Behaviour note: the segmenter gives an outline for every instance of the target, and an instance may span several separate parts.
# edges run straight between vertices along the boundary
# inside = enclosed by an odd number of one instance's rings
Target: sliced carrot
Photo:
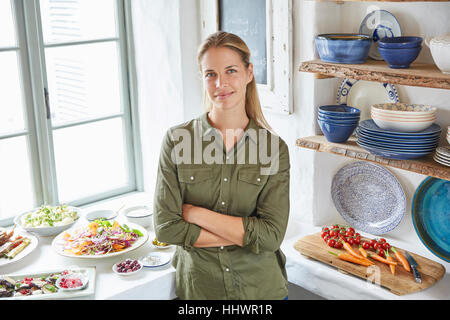
[[[357,258],[347,253],[341,253],[337,254],[330,251],[327,251],[331,254],[335,255],[341,260],[342,260],[365,266],[369,266],[373,264],[369,261]]]
[[[377,254],[372,254],[368,256],[371,256],[369,257],[380,262],[391,265],[397,265],[397,263],[393,261],[388,261],[387,259],[383,258]]]
[[[120,250],[124,248],[124,246],[119,244],[113,244],[112,247],[116,250]]]
[[[411,271],[410,266],[408,262],[404,256],[393,247],[391,247],[392,252],[393,251],[396,258],[402,265],[407,272]]]

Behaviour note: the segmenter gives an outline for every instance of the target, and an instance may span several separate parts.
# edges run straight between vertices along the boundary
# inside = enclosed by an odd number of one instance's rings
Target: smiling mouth
[[[220,100],[226,99],[227,98],[233,94],[235,92],[231,92],[227,93],[217,94],[215,97]]]

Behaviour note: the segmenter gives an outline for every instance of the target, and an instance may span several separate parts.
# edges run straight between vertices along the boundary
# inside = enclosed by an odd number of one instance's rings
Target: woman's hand
[[[182,207],[182,218],[187,222],[191,223],[195,223],[195,210],[197,207],[193,205],[189,204],[183,204]]]

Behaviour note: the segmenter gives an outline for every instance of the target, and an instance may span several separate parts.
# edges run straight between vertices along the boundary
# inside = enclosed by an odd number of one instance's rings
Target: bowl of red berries
[[[139,260],[127,259],[123,261],[115,264],[114,264],[112,268],[115,273],[121,275],[127,276],[135,274],[141,271],[143,267],[143,265]]]
[[[65,291],[69,291],[80,290],[85,288],[88,282],[88,278],[83,275],[78,273],[74,273],[65,275],[59,277],[55,284],[58,289]]]

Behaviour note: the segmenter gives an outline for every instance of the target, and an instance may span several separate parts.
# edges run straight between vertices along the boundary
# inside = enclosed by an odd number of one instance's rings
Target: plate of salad
[[[14,222],[19,226],[26,231],[35,233],[41,236],[53,236],[58,234],[74,225],[79,218],[79,212],[82,211],[78,208],[62,204],[57,206],[49,205],[42,205],[41,207],[17,216]]]
[[[117,221],[110,221],[102,219],[98,219],[80,227],[74,227],[67,230],[58,235],[52,242],[52,247],[57,253],[67,257],[92,259],[105,258],[120,255],[129,252],[138,248],[145,244],[149,238],[147,230],[139,225],[130,223],[126,224],[121,224]]]

